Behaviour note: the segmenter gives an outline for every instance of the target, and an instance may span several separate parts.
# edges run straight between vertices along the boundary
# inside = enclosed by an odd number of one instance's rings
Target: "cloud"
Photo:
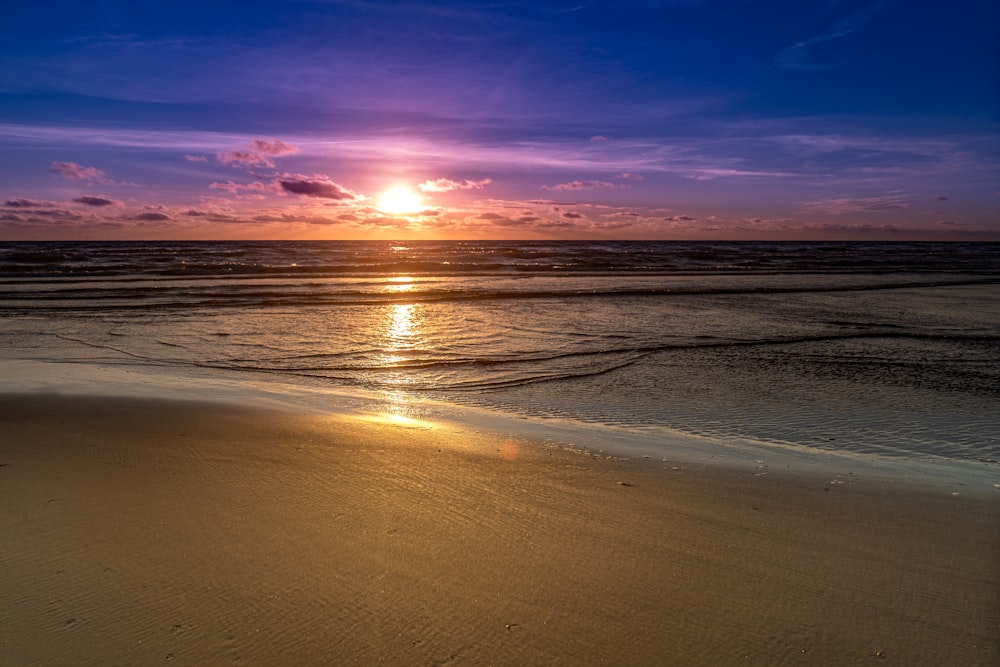
[[[143,213],[133,216],[131,219],[139,221],[167,221],[171,220],[170,216],[163,213],[151,212]]]
[[[19,208],[50,207],[56,206],[56,203],[37,200],[32,200],[24,198],[15,198],[6,201],[4,207]]]
[[[94,207],[101,207],[121,205],[121,202],[104,197],[92,196],[81,196],[73,200],[74,202]]]
[[[254,138],[247,150],[238,150],[216,153],[216,160],[223,164],[242,166],[253,166],[258,165],[270,167],[275,167],[272,158],[284,156],[298,152],[298,148],[274,138],[268,139]]]
[[[852,198],[848,197],[820,200],[803,204],[800,208],[805,211],[835,214],[858,212],[875,212],[889,210],[909,208],[909,203],[904,197],[892,195],[892,196]]]
[[[486,212],[476,216],[477,219],[489,221],[493,226],[506,227],[520,227],[528,225],[536,226],[542,219],[536,216],[530,215],[525,215],[517,217],[513,217],[490,212]]]
[[[229,151],[216,154],[216,159],[219,163],[230,165],[243,165],[248,166],[259,165],[273,167],[274,163],[267,157],[254,151]]]
[[[92,167],[86,167],[74,162],[68,162],[54,161],[50,167],[49,171],[53,173],[59,174],[70,180],[88,180],[105,181],[105,175],[102,170]]]
[[[945,196],[936,196],[932,198],[932,201],[949,201],[949,198]]]
[[[219,182],[210,183],[209,188],[223,190],[235,195],[242,193],[255,193],[259,194],[280,192],[279,186],[273,183],[267,184],[260,182],[256,182],[244,184],[228,181],[223,183]]]
[[[360,197],[354,192],[324,177],[289,177],[279,178],[278,182],[281,188],[289,192],[309,197],[339,200],[355,200]]]
[[[831,22],[819,35],[804,40],[784,49],[775,56],[774,63],[779,68],[798,71],[811,71],[835,69],[844,66],[848,61],[842,50],[838,48],[842,39],[856,33],[890,4],[890,0],[839,0],[830,5],[830,14],[842,9],[845,15]]]
[[[185,154],[184,159],[190,162],[200,163],[204,162],[208,162],[208,158],[204,156]]]
[[[439,178],[426,181],[418,185],[419,190],[426,192],[444,192],[462,189],[481,189],[493,182],[489,178],[478,181],[467,180],[457,181],[445,178]]]
[[[272,138],[268,140],[256,138],[251,141],[251,148],[255,151],[262,154],[278,157],[296,153],[299,149],[295,146],[288,144],[276,139]]]
[[[613,189],[619,187],[615,184],[610,182],[593,180],[589,181],[581,181],[577,180],[569,182],[562,183],[551,186],[543,185],[542,189],[553,191],[572,191],[602,189]]]
[[[603,135],[595,135],[590,138],[591,143],[592,142],[601,142],[608,141],[608,137],[607,137]]]
[[[563,212],[561,217],[568,219],[580,219],[584,217],[582,214],[575,212]]]

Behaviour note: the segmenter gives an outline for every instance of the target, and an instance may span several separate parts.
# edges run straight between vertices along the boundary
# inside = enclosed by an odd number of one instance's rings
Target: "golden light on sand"
[[[422,201],[420,196],[405,186],[396,186],[382,194],[378,201],[377,208],[380,212],[396,215],[402,215],[416,213],[423,209]]]

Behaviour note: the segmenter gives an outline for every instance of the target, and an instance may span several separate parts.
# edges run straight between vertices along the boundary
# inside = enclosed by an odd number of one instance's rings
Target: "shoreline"
[[[392,393],[356,389],[293,385],[267,378],[227,378],[217,375],[197,377],[182,369],[22,359],[0,359],[0,395],[36,395],[128,397],[173,401],[196,401],[290,413],[333,417],[401,426],[511,436],[593,456],[645,459],[676,465],[721,468],[765,474],[779,470],[837,476],[854,475],[947,488],[952,492],[992,494],[1000,490],[1000,464],[935,456],[884,456],[746,439],[718,440],[661,427],[640,429],[582,422],[560,418],[536,418],[492,409],[426,399],[415,400],[404,392]]]
[[[533,664],[867,664],[882,657],[903,664],[994,664],[999,656],[1000,518],[997,489],[953,492],[937,483],[795,470],[760,470],[680,464],[547,446],[508,433],[356,418],[200,401],[23,393],[0,395],[0,511],[10,532],[0,552],[3,627],[0,631],[0,661],[22,664],[254,663]]]

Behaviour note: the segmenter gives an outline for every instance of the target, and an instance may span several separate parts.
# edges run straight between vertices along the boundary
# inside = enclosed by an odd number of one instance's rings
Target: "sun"
[[[405,186],[396,186],[383,193],[379,199],[377,205],[378,210],[384,213],[396,215],[415,213],[423,209],[423,205],[420,196]]]

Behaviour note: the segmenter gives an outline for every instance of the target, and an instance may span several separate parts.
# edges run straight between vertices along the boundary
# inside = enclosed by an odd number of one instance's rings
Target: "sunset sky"
[[[0,239],[400,238],[843,239],[1000,240],[1000,5],[994,0],[587,0],[427,1],[321,0],[160,2],[9,2],[0,29]]]

